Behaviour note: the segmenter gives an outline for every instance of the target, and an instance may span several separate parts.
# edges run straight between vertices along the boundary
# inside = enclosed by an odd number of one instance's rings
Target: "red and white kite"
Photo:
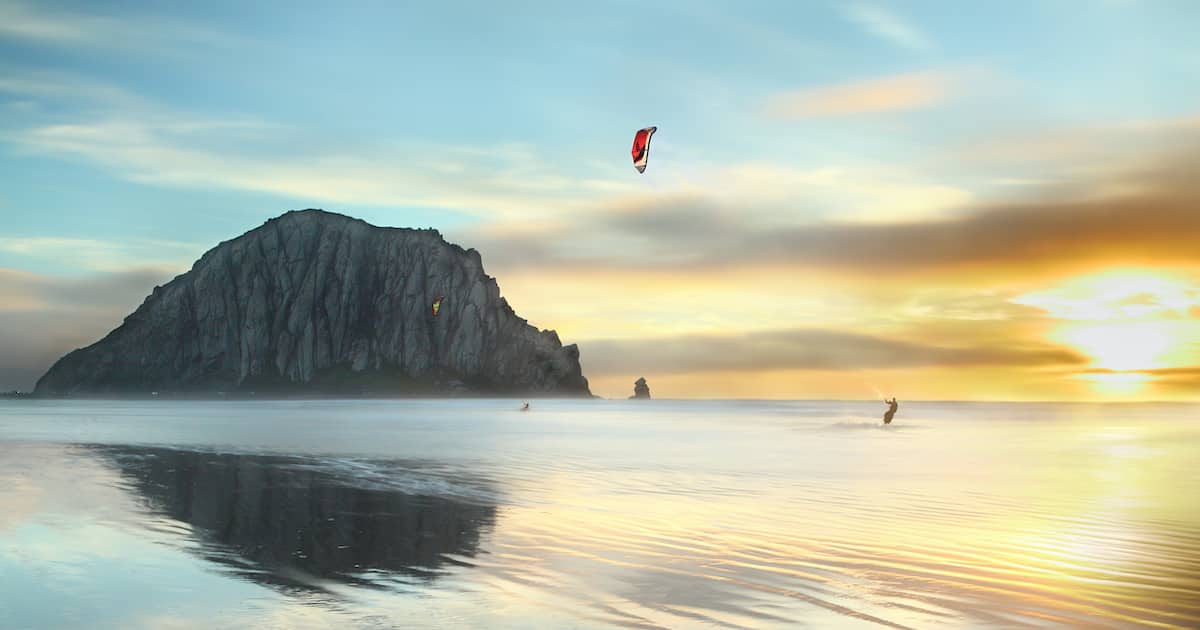
[[[632,147],[632,156],[635,167],[639,173],[643,173],[647,165],[650,139],[657,129],[657,127],[653,126],[644,128],[636,132]]]

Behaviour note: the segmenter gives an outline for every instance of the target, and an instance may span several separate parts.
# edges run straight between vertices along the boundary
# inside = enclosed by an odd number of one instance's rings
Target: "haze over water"
[[[0,628],[235,628],[248,627],[643,628],[878,627],[909,628],[1115,627],[1198,627],[1200,615],[1200,404],[1011,404],[902,402],[894,425],[882,428],[880,403],[729,401],[536,401],[528,414],[511,400],[254,402],[11,401],[0,404]]]

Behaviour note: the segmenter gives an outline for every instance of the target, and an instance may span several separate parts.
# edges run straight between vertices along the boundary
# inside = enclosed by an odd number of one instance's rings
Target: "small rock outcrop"
[[[634,395],[629,398],[632,399],[650,399],[651,397],[648,385],[644,377],[635,380]]]
[[[36,383],[36,396],[211,392],[258,392],[446,395],[455,393],[590,396],[575,344],[563,346],[554,330],[538,330],[513,312],[494,279],[485,274],[479,252],[446,242],[436,230],[381,228],[347,216],[314,209],[289,212],[205,253],[188,272],[157,288],[122,324],[97,343],[65,355]],[[443,299],[436,310],[430,307],[439,296]]]

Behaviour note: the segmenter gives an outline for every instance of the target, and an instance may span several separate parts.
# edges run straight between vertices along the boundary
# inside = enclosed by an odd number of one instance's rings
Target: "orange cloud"
[[[1197,259],[1196,233],[1200,233],[1200,189],[1191,178],[1199,151],[1185,151],[1153,165],[1089,182],[1086,190],[1070,191],[1002,203],[975,203],[955,211],[951,217],[888,223],[759,223],[751,219],[756,208],[737,208],[720,199],[698,196],[649,200],[636,210],[603,210],[574,217],[558,230],[528,238],[497,238],[483,233],[471,240],[485,253],[484,262],[508,270],[517,268],[626,270],[640,272],[650,269],[683,273],[710,273],[722,269],[760,269],[767,265],[878,277],[879,273],[945,276],[1005,271],[1007,275],[1036,271],[1041,274],[1105,265],[1137,265],[1194,264]]]
[[[1152,384],[1161,391],[1165,390],[1195,394],[1200,392],[1200,366],[1184,366],[1182,367],[1158,368],[1135,370],[1114,370],[1102,368],[1089,369],[1079,373],[1085,377],[1102,377],[1109,376],[1118,377],[1141,376],[1151,379]]]
[[[851,82],[830,86],[785,93],[775,96],[767,105],[768,114],[775,118],[786,119],[845,115],[919,109],[940,103],[949,95],[953,81],[947,75],[937,72],[919,72]]]
[[[818,329],[781,329],[734,335],[687,335],[649,339],[580,341],[583,364],[589,374],[614,374],[628,371],[631,367],[658,374],[693,374],[703,372],[749,372],[783,370],[815,370],[834,371],[864,369],[893,369],[923,367],[958,367],[1003,366],[1029,368],[1083,365],[1087,357],[1065,349],[1045,344],[1011,343],[1004,345],[974,346],[930,345],[836,330]]]

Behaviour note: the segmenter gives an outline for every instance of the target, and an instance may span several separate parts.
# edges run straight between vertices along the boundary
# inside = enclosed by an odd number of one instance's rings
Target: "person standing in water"
[[[888,404],[888,409],[884,415],[883,422],[885,425],[890,424],[898,408],[898,404],[894,396],[889,402],[886,398],[884,402]]]
[[[523,403],[522,411],[528,411],[530,407],[529,402],[525,401]]]

